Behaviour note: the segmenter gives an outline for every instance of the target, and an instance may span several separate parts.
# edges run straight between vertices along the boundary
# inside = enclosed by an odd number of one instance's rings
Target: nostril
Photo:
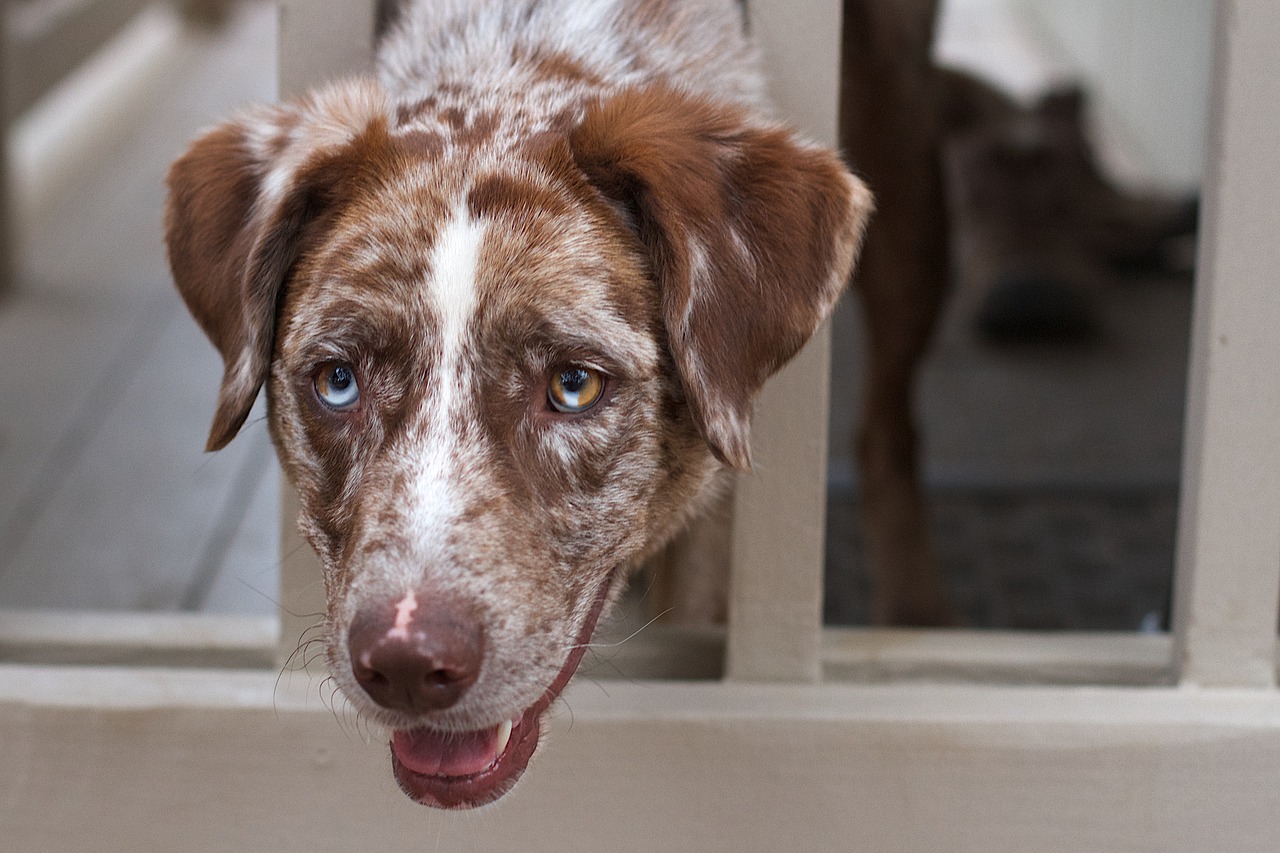
[[[472,614],[472,610],[448,598],[421,596],[410,617],[406,617],[404,607],[384,601],[361,609],[349,630],[348,637],[353,676],[374,702],[390,709],[419,713],[447,708],[455,704],[478,677],[483,657],[484,636],[481,624]]]
[[[470,674],[462,671],[445,669],[438,669],[432,671],[427,674],[426,679],[428,686],[437,687],[446,687],[469,679]]]

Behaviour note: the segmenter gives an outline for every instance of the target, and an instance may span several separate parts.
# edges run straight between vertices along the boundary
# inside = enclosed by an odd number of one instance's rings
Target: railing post
[[[767,385],[760,398],[752,431],[756,473],[739,481],[734,508],[726,677],[733,680],[815,682],[821,678],[821,635],[830,350],[830,326],[825,324],[805,350]],[[817,142],[836,145],[842,12],[839,0],[756,0],[750,6],[752,30],[761,47],[772,95],[781,115]]]
[[[375,0],[279,0],[278,87],[281,98],[296,97],[312,87],[348,74],[367,69],[371,61],[375,12]],[[319,622],[325,606],[321,569],[318,559],[297,531],[298,497],[292,486],[282,478],[280,583],[281,625],[279,656],[282,664],[294,651],[305,633]]]
[[[1277,607],[1280,602],[1280,333],[1276,332],[1280,317],[1280,211],[1274,201],[1280,182],[1280,68],[1274,48],[1280,41],[1280,7],[1272,0],[1221,0],[1217,8],[1213,109],[1205,188],[1189,384],[1175,598],[1176,667],[1180,682],[1205,686],[1274,687],[1276,680]]]

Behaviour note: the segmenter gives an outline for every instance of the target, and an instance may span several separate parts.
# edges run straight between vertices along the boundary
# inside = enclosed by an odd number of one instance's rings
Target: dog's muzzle
[[[484,658],[485,636],[481,620],[455,600],[410,591],[397,601],[364,608],[353,622],[348,634],[352,670],[359,685],[380,706],[407,714],[427,716],[455,705],[477,679]],[[618,572],[614,571],[601,583],[592,607],[557,676],[536,702],[506,721],[488,728],[465,732],[438,730],[429,725],[393,731],[390,747],[394,775],[405,793],[422,804],[449,809],[474,808],[497,800],[515,785],[539,746],[542,716],[573,676],[588,645]]]

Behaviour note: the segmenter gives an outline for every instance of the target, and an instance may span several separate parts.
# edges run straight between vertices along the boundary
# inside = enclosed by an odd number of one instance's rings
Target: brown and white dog
[[[496,800],[515,784],[539,744],[540,718],[571,677],[600,616],[618,596],[628,570],[669,540],[714,495],[727,469],[749,469],[748,431],[752,403],[763,382],[797,351],[829,313],[849,278],[872,200],[833,152],[806,142],[770,119],[737,2],[726,0],[426,0],[404,4],[380,43],[377,75],[336,84],[297,102],[251,110],[199,137],[171,169],[165,228],[174,281],[226,364],[208,449],[230,442],[265,383],[277,453],[302,498],[301,528],[326,567],[328,657],[333,677],[359,713],[390,728],[394,774],[412,798],[440,807],[470,807]]]

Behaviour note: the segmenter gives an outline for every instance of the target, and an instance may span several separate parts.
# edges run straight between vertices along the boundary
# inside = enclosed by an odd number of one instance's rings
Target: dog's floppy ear
[[[740,470],[750,469],[749,426],[753,401],[766,379],[796,353],[829,314],[849,277],[872,204],[870,192],[849,172],[833,152],[801,141],[787,129],[750,119],[744,111],[673,90],[649,89],[622,92],[593,106],[569,140],[575,161],[602,193],[628,211],[653,266],[662,296],[662,313],[676,366],[697,424],[718,459]]]
[[[252,110],[205,133],[170,167],[164,227],[170,267],[177,286],[189,309],[224,358],[224,374],[206,450],[220,449],[233,438],[245,420],[269,370],[280,289],[297,256],[304,228],[341,192],[341,183],[352,174],[352,143],[359,137],[386,131],[387,107],[379,88],[369,80],[353,80],[319,92],[299,102]]]

